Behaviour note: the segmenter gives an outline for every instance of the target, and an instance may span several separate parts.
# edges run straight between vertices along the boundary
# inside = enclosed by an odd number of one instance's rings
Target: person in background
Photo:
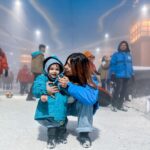
[[[4,75],[6,78],[8,75],[8,65],[6,56],[3,50],[2,49],[1,47],[0,49],[0,75],[2,75],[3,73],[4,70]]]
[[[92,77],[94,81],[95,79],[96,83],[98,81],[100,85],[100,75],[98,71],[97,72],[96,67],[94,63],[95,59],[95,57],[89,50],[85,50],[83,53],[88,59],[90,63],[90,68],[92,71]]]
[[[97,72],[96,67],[94,63],[95,59],[95,57],[89,50],[85,50],[83,53],[88,59],[90,62],[90,67],[92,68],[93,72],[94,73],[98,75],[99,75],[98,70]]]
[[[31,68],[31,72],[32,72],[34,76],[34,81],[35,79],[35,78],[42,74],[43,68],[44,55],[46,47],[45,45],[41,44],[39,46],[39,50],[36,51],[31,54],[32,55]],[[27,100],[34,100],[33,98],[32,89],[33,84],[30,89],[29,93],[26,99]]]
[[[114,92],[112,100],[112,111],[116,112],[118,108],[118,110],[127,111],[123,106],[124,98],[127,90],[127,86],[128,82],[134,75],[133,67],[132,62],[132,58],[128,44],[126,41],[121,41],[118,47],[118,51],[113,54],[111,58],[110,65],[110,71],[111,81],[115,82],[116,86],[114,90]]]
[[[109,72],[110,58],[107,56],[103,56],[100,67],[99,67],[98,71],[100,75],[102,85],[102,89],[103,88],[109,91],[110,89],[109,83],[110,81],[109,76]]]
[[[19,80],[20,86],[20,94],[22,95],[26,93],[28,93],[28,85],[30,78],[29,80],[30,73],[28,68],[27,65],[24,65],[19,71],[17,77],[17,83]]]

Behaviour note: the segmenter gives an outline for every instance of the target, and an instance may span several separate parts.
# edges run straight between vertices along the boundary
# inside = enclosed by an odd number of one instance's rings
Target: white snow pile
[[[140,111],[144,113],[150,113],[150,96],[145,96],[143,97],[133,98],[131,102],[125,102],[125,106],[127,106],[127,107],[135,109],[135,110]]]

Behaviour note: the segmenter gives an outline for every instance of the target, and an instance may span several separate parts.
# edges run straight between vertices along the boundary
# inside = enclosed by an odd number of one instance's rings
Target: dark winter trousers
[[[66,131],[66,126],[59,126],[61,127],[57,127],[47,128],[47,135],[49,140],[52,139],[58,140],[57,141],[57,142],[61,142],[60,141],[67,138],[67,132],[66,134],[67,129]]]
[[[53,138],[54,136],[58,136],[56,137],[58,138],[66,137],[67,136],[66,132],[67,132],[66,126],[67,126],[68,119],[66,117],[66,120],[64,124],[62,125],[59,123],[58,123],[52,119],[50,118],[46,118],[48,119],[38,120],[38,124],[39,122],[42,126],[46,127],[48,132],[46,133],[48,133],[48,137],[52,137]]]
[[[123,106],[124,98],[126,94],[128,81],[130,79],[126,78],[117,78],[116,81],[116,85],[114,93],[112,100],[112,106],[116,107],[117,108],[121,108]]]
[[[28,83],[26,83],[20,82],[20,94],[23,94],[28,93]]]
[[[6,83],[8,84],[4,83],[3,84],[3,90],[12,90],[13,88],[12,83]]]
[[[32,99],[33,97],[32,91],[33,83],[32,84],[32,85],[28,94],[27,99],[28,100]],[[37,77],[41,74],[36,73],[32,74],[34,75],[34,81],[36,78]]]
[[[102,79],[101,81],[102,85],[102,89],[103,88],[107,90],[110,91],[110,80],[108,79]]]

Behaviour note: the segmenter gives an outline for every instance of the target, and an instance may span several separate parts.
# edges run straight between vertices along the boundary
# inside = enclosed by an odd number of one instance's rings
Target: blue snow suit
[[[115,53],[112,56],[110,63],[110,77],[113,73],[115,74],[117,78],[131,78],[134,74],[132,62],[132,58],[130,52],[127,52],[119,51]]]
[[[46,85],[48,81],[54,82],[56,83],[55,84],[55,86],[58,86],[58,82],[55,82],[56,81],[56,80],[58,81],[57,78],[55,79],[50,78],[48,75],[48,67],[53,64],[56,63],[60,65],[61,67],[61,73],[63,70],[62,71],[63,66],[62,63],[55,57],[48,57],[44,62],[43,68],[44,66],[44,71],[45,73],[37,77],[35,81],[34,82],[32,90],[34,96],[39,99],[35,114],[35,120],[39,120],[49,118],[51,118],[55,121],[59,123],[60,122],[65,121],[67,114],[67,99],[68,97],[65,92],[63,92],[60,88],[60,92],[55,93],[54,96],[55,97],[48,95],[46,88]],[[43,95],[47,95],[48,97],[48,101],[46,102],[42,102],[40,99],[40,97]],[[52,86],[53,86],[53,84],[49,85]]]

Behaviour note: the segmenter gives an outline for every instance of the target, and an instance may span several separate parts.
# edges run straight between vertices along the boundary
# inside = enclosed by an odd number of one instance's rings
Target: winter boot
[[[126,99],[126,101],[131,102],[131,99],[127,98],[129,99]]]
[[[56,128],[48,128],[48,133],[47,131],[48,136],[47,147],[47,149],[51,149],[55,148],[56,144],[56,137],[55,139],[56,135],[55,136],[56,132]]]
[[[113,105],[111,109],[113,112],[117,112],[117,110]]]
[[[56,135],[57,136],[56,139],[57,143],[59,143],[66,144],[67,142],[67,130],[65,126],[61,126],[57,128]]]
[[[91,146],[91,140],[88,134],[90,132],[80,132],[78,137],[78,141],[79,140],[81,145],[85,148],[90,148]]]
[[[129,110],[126,109],[122,106],[123,107],[118,107],[118,111],[119,110],[126,112]]]

